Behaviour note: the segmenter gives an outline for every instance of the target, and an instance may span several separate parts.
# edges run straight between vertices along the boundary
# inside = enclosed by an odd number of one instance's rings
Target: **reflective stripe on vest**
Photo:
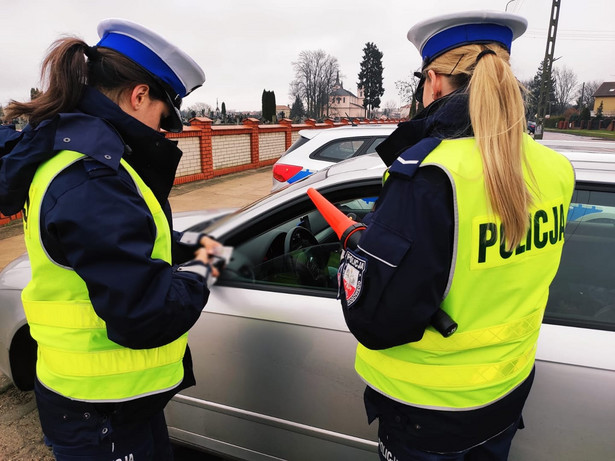
[[[22,293],[22,300],[32,336],[38,342],[37,378],[48,388],[67,397],[78,400],[101,402],[121,401],[162,392],[177,386],[183,378],[183,358],[187,341],[187,334],[169,344],[157,348],[137,350],[126,348],[108,339],[105,322],[97,316],[90,301],[86,284],[71,268],[63,267],[50,259],[41,243],[40,228],[40,209],[47,187],[57,175],[73,163],[82,159],[85,155],[71,151],[62,151],[39,167],[31,184],[24,223],[25,239],[32,267],[32,279]],[[121,164],[129,173],[151,213],[157,232],[151,257],[171,263],[171,235],[166,217],[156,198],[134,170],[122,159]]]
[[[529,173],[525,171],[526,181],[534,195],[534,205],[530,213],[530,228],[527,239],[511,252],[507,252],[501,238],[501,221],[491,214],[485,190],[480,154],[472,138],[444,141],[426,157],[421,167],[430,165],[442,168],[449,177],[453,186],[455,221],[454,251],[449,281],[441,307],[459,323],[458,332],[445,339],[430,326],[420,341],[382,350],[370,350],[359,344],[354,367],[369,386],[397,401],[419,407],[444,410],[466,410],[483,407],[506,395],[523,382],[533,368],[536,344],[548,296],[548,288],[559,266],[566,217],[574,185],[574,173],[569,161],[564,157],[525,137],[525,153],[533,175],[540,187],[535,186]]]

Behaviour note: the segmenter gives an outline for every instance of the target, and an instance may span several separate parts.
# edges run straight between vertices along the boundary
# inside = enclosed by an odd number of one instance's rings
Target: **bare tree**
[[[384,115],[388,117],[390,117],[397,112],[398,106],[397,108],[397,103],[393,100],[389,100],[385,103],[384,110]]]
[[[577,77],[574,71],[566,66],[554,69],[555,79],[555,94],[558,113],[563,113],[569,105],[573,97],[573,93],[578,83]]]
[[[412,76],[409,80],[400,80],[395,82],[395,86],[397,90],[401,100],[405,104],[410,104],[411,108],[410,109],[409,116],[412,117],[416,114],[417,110],[422,109],[422,101],[416,101],[415,95],[419,85],[420,81],[416,76]]]
[[[182,110],[182,116],[185,111],[185,117],[189,119],[195,117],[204,117],[209,116],[212,110],[211,106],[205,103],[198,102]]]
[[[298,61],[292,63],[295,71],[295,79],[291,84],[290,94],[293,97],[299,96],[302,100],[306,102],[306,112],[308,116],[317,118],[327,114],[329,103],[329,97],[333,90],[339,71],[339,66],[337,58],[330,56],[322,50],[315,51],[302,51],[299,55]]]

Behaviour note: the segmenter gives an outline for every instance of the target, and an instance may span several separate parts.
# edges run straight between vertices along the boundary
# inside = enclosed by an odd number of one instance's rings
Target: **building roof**
[[[615,82],[604,82],[596,91],[593,95],[593,97],[608,97],[610,96],[615,97]]]
[[[340,86],[340,87],[335,89],[331,94],[331,96],[345,96],[356,97],[353,93],[347,90]]]

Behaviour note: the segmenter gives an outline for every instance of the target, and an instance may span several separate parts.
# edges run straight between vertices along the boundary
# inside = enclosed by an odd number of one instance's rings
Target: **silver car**
[[[364,385],[353,370],[356,341],[347,329],[336,294],[336,273],[341,252],[337,238],[306,196],[307,187],[315,187],[342,210],[360,220],[370,210],[380,189],[383,165],[375,155],[367,155],[332,166],[236,212],[226,215],[207,227],[207,233],[234,249],[232,259],[214,286],[203,314],[189,334],[197,385],[178,394],[165,409],[170,435],[176,442],[228,457],[249,460],[377,460],[376,425],[368,426],[363,407]],[[615,284],[615,144],[601,143],[602,148],[575,146],[568,154],[576,168],[577,187],[571,205],[561,268],[553,284],[538,346],[536,379],[524,412],[526,428],[514,438],[510,460],[612,459],[615,443]],[[20,386],[32,386],[35,347],[28,333],[19,294],[29,278],[28,260],[23,256],[0,273],[0,368]],[[190,230],[202,230],[204,225],[194,225]]]

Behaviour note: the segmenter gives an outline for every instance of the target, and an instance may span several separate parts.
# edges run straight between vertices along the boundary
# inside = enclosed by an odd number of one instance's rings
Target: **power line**
[[[615,40],[615,32],[609,31],[594,31],[572,30],[568,30],[564,31],[558,31],[558,39],[571,40],[582,40],[605,41],[611,41]],[[547,29],[530,29],[524,36],[528,38],[544,38],[547,34]]]

